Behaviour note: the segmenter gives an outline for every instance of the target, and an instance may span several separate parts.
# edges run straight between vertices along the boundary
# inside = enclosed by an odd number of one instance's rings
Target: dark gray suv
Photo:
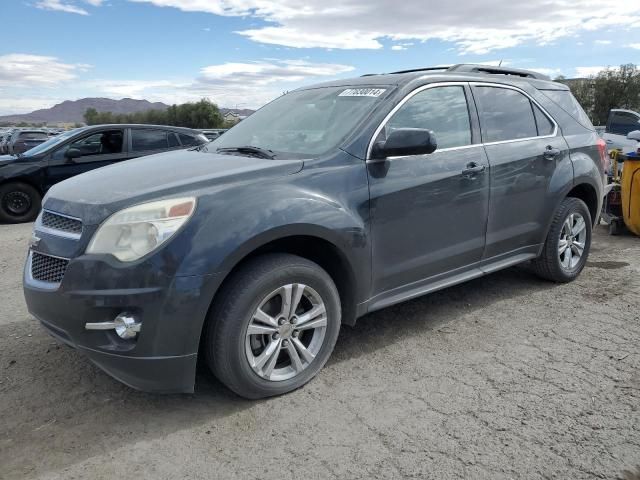
[[[526,261],[541,277],[560,283],[575,280],[585,265],[602,198],[605,146],[567,87],[532,72],[460,64],[450,68],[427,69],[361,77],[304,88],[278,98],[211,143],[193,149],[150,156],[80,175],[53,187],[43,201],[44,209],[36,223],[24,275],[24,291],[29,309],[53,336],[78,349],[105,371],[131,387],[154,392],[193,392],[198,356],[232,391],[251,399],[286,393],[303,385],[318,373],[332,352],[341,324],[352,325],[367,313]]]

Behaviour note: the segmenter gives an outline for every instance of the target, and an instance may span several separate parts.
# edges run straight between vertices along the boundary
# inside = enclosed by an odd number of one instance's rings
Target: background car
[[[42,143],[48,140],[49,136],[47,132],[43,130],[16,130],[11,136],[7,146],[8,154],[14,155],[21,154]]]
[[[12,128],[3,133],[3,137],[0,141],[0,155],[7,154],[8,152],[8,144],[11,138],[12,133],[18,129]]]
[[[100,167],[134,158],[171,150],[176,150],[208,143],[208,139],[199,132],[187,128],[146,125],[125,125],[118,124],[86,127],[63,133],[48,140],[18,156],[0,156],[0,222],[17,223],[34,220],[39,213],[42,196],[54,184],[77,175]]]
[[[630,110],[614,109],[609,112],[607,124],[602,135],[607,144],[607,146],[610,150],[621,149],[625,152],[635,151],[637,147],[635,141],[627,138],[628,134],[633,131],[640,130],[640,113]]]

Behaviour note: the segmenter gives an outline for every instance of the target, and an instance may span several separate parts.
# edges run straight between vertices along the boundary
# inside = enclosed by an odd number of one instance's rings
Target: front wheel
[[[41,206],[41,197],[39,193],[35,188],[28,184],[20,182],[13,182],[0,185],[0,222],[7,223],[20,223],[32,221],[38,216]]]
[[[588,208],[582,200],[571,197],[564,199],[555,214],[545,242],[541,256],[532,262],[535,272],[541,277],[555,282],[564,283],[572,281],[579,276],[587,261],[590,248],[592,233],[592,226],[590,213]]]
[[[244,265],[226,282],[209,315],[204,337],[207,363],[216,376],[233,391],[246,398],[254,399],[283,394],[298,388],[312,379],[325,364],[333,350],[340,329],[341,311],[339,294],[331,277],[318,265],[303,258],[287,254],[269,254],[255,258]]]

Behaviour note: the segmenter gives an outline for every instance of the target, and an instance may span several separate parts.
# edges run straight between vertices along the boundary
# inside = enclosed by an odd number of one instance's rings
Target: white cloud
[[[633,43],[626,46],[629,48],[636,49],[640,50],[640,43]]]
[[[528,42],[544,45],[561,38],[576,35],[582,31],[596,31],[612,27],[633,27],[640,24],[640,3],[635,0],[621,0],[605,3],[594,0],[542,0],[538,2],[527,0],[463,0],[456,2],[425,2],[420,0],[307,0],[302,3],[298,0],[129,0],[189,11],[206,12],[222,16],[244,16],[265,21],[265,25],[237,32],[257,42],[300,48],[313,47],[337,49],[382,49],[381,39],[397,41],[426,41],[432,39],[454,42],[461,53],[483,54],[496,49],[512,47]]]
[[[414,43],[408,42],[405,43],[402,43],[394,45],[391,48],[391,50],[398,51],[403,51],[409,49],[407,48],[414,45]]]
[[[610,40],[595,40],[595,42],[594,43],[598,45],[608,45],[612,44],[612,41]]]
[[[56,57],[22,54],[9,54],[0,56],[0,86],[22,87],[37,86],[54,86],[76,78],[78,72],[87,70],[90,66],[82,64],[68,64],[60,62]]]
[[[609,67],[601,66],[589,66],[585,67],[575,67],[575,76],[578,78],[584,78],[594,76]]]
[[[317,77],[330,77],[353,71],[354,67],[338,64],[325,64],[313,63],[303,60],[274,60],[249,63],[228,63],[210,66],[203,68],[199,80],[202,84],[223,85],[231,84],[260,86],[283,82],[301,82],[307,79]]]
[[[58,11],[83,15],[89,15],[89,12],[81,6],[84,3],[96,7],[101,6],[104,0],[83,0],[79,1],[67,0],[68,1],[60,0],[40,0],[34,4],[38,8],[46,10]]]
[[[352,66],[337,64],[313,63],[306,60],[285,60],[265,59],[255,62],[218,64],[204,67],[197,78],[149,80],[118,80],[104,79],[77,81],[73,83],[73,88],[60,92],[54,96],[67,95],[67,99],[91,96],[101,96],[119,99],[125,97],[144,99],[172,104],[177,104],[207,98],[224,107],[235,107],[257,108],[280,95],[286,90],[291,90],[308,83],[322,79],[331,79],[354,70]],[[40,94],[17,96],[13,91],[0,92],[0,114],[22,112],[50,106],[50,102]],[[2,86],[2,63],[3,57],[0,57],[0,86]],[[55,76],[49,68],[49,80]]]

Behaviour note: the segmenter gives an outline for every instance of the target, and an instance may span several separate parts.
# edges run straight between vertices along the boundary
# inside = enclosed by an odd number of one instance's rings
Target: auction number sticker
[[[346,97],[378,97],[384,93],[387,89],[375,88],[350,88],[352,89],[346,89],[338,95],[342,97],[348,96]]]

